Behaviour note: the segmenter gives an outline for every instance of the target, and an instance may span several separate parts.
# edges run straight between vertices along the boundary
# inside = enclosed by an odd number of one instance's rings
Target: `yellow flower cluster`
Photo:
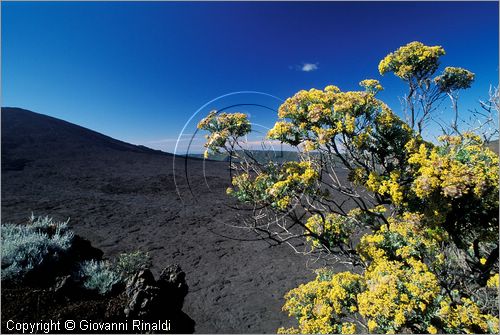
[[[277,181],[270,187],[266,191],[269,195],[273,197],[275,206],[280,209],[284,209],[290,205],[290,202],[293,196],[297,194],[301,194],[307,191],[318,179],[319,175],[313,167],[311,162],[307,161],[302,161],[300,162],[288,162],[284,164],[281,172]]]
[[[424,320],[430,320],[429,316],[435,311],[436,300],[440,296],[441,288],[436,276],[423,261],[422,250],[427,250],[427,255],[437,252],[439,242],[443,239],[438,232],[430,232],[421,224],[422,214],[404,213],[400,218],[389,218],[389,225],[383,225],[379,231],[364,236],[359,245],[360,254],[369,264],[363,274],[344,272],[337,274],[326,271],[319,272],[316,280],[300,286],[287,294],[284,308],[291,316],[295,316],[299,322],[299,328],[293,331],[304,333],[315,333],[320,332],[337,333],[342,332],[351,333],[352,329],[342,322],[345,315],[358,312],[364,319],[370,332],[385,332],[390,333],[399,332],[406,327]],[[324,232],[326,226],[335,234],[342,234],[342,221],[333,216],[323,218],[316,214],[308,220],[308,226],[318,232]],[[430,332],[437,332],[436,327],[428,322],[421,325]],[[384,212],[379,207],[377,211]],[[355,286],[355,290],[349,289]]]
[[[389,196],[392,201],[395,205],[401,205],[404,199],[403,194],[403,189],[400,184],[400,172],[395,170],[391,172],[388,177],[383,177],[372,171],[369,175],[365,185],[370,191],[377,193],[381,195],[385,195]]]
[[[292,123],[281,121],[277,121],[279,122],[276,122],[273,128],[269,130],[268,134],[267,135],[269,138],[276,139],[286,138],[289,134],[291,134],[294,127]]]
[[[400,120],[388,106],[384,104],[382,107],[381,111],[377,116],[378,125],[386,128],[390,128],[395,122],[401,122]]]
[[[414,184],[414,191],[419,198],[426,198],[434,192],[438,192],[443,196],[451,198],[458,198],[472,192],[478,197],[482,197],[485,190],[498,187],[499,174],[498,169],[499,160],[497,155],[485,146],[478,137],[467,132],[463,137],[457,136],[447,136],[439,138],[444,142],[444,146],[428,148],[425,144],[421,144],[418,151],[410,156],[409,163],[414,164],[418,167],[417,175]]]
[[[283,210],[287,208],[295,197],[305,193],[312,189],[319,177],[318,172],[314,169],[313,164],[309,161],[303,161],[299,162],[287,162],[278,170],[272,170],[261,173],[254,178],[246,173],[239,174],[233,177],[232,182],[234,189],[230,189],[228,193],[234,196],[243,202],[260,203],[267,203],[276,208]]]
[[[364,236],[358,247],[360,255],[367,261],[371,261],[364,275],[367,289],[358,295],[359,313],[368,319],[368,327],[370,331],[383,332],[400,332],[403,326],[413,324],[429,312],[428,306],[433,304],[441,290],[437,277],[432,273],[424,262],[424,250],[426,256],[437,255],[440,238],[436,239],[440,234],[436,232],[429,232],[421,223],[422,215],[413,213],[405,213],[399,218],[388,218],[390,225],[383,225],[379,231]]]
[[[388,72],[392,72],[401,79],[408,80],[415,78],[419,80],[435,72],[439,65],[439,57],[445,54],[444,49],[440,46],[427,46],[419,42],[411,42],[386,56],[379,64],[379,71],[382,75]]]
[[[350,91],[348,92],[341,92],[336,95],[333,105],[335,112],[344,115],[349,115],[353,117],[359,117],[365,115],[370,115],[381,106],[381,102],[376,99],[373,94],[365,92]]]
[[[234,140],[237,138],[248,134],[251,130],[251,126],[246,114],[240,113],[217,113],[217,111],[211,111],[208,116],[200,121],[197,126],[198,129],[206,130],[210,133],[206,135],[207,141],[205,145],[207,149],[204,155],[206,159],[210,151],[215,152],[219,152],[219,149],[224,147],[231,136]]]
[[[356,333],[356,327],[354,323],[350,322],[346,322],[342,319],[347,315],[356,311],[356,296],[362,289],[364,284],[361,276],[357,274],[346,272],[337,273],[325,278],[320,272],[315,280],[300,286],[292,290],[285,295],[286,302],[282,310],[288,311],[289,315],[297,318],[299,322],[299,329],[286,329],[281,328],[279,332],[290,331],[293,333],[314,334],[312,333]]]
[[[497,317],[487,314],[483,314],[477,304],[468,298],[461,298],[460,303],[454,302],[447,298],[440,302],[440,308],[437,314],[441,320],[447,332],[454,333],[461,333],[465,331],[467,333],[494,333],[498,334],[499,330],[499,320]]]
[[[324,90],[312,89],[308,91],[302,90],[297,93],[292,97],[287,99],[278,109],[278,116],[281,118],[288,118],[292,119],[301,118],[305,119],[309,116],[309,111],[316,108],[320,109],[314,113],[323,113],[324,118],[331,115],[331,111],[328,107],[332,104],[336,95],[340,91],[337,86],[329,85]]]
[[[318,271],[317,279],[290,291],[285,297],[286,301],[284,309],[299,321],[299,328],[280,329],[281,332],[306,333],[351,333],[357,330],[355,324],[346,324],[344,316],[358,313],[364,319],[369,332],[384,333],[397,333],[413,327],[434,334],[441,330],[454,333],[463,332],[475,333],[484,332],[498,332],[498,317],[482,312],[476,302],[464,297],[454,302],[445,294],[433,269],[438,268],[446,261],[440,250],[441,243],[449,238],[441,227],[430,228],[422,222],[425,218],[424,214],[404,212],[401,216],[387,218],[390,224],[384,225],[376,232],[363,236],[358,246],[358,250],[363,260],[369,264],[363,274],[344,272],[336,274],[329,270]],[[319,214],[308,219],[308,226],[318,233],[324,232],[326,226],[335,235],[342,234],[342,221],[334,216],[322,218]],[[498,274],[494,274],[488,281],[487,287],[498,287]],[[382,208],[373,209],[382,212]]]
[[[393,259],[407,259],[412,257],[418,260],[424,260],[424,254],[432,258],[436,257],[436,262],[439,258],[438,255],[440,243],[448,239],[446,232],[441,228],[437,227],[433,229],[429,228],[422,223],[423,216],[421,214],[405,212],[399,217],[392,217],[388,218],[389,225],[382,225],[378,231],[371,234],[364,235],[361,240],[358,246],[358,251],[363,259],[371,261],[375,261],[382,258]]]
[[[428,330],[429,334],[437,334],[438,330],[432,325],[431,325],[427,327],[427,332]]]
[[[446,67],[443,72],[443,74],[434,78],[434,81],[441,91],[445,92],[449,92],[461,89],[469,88],[474,80],[475,74],[467,70],[462,68],[452,67]]]
[[[349,221],[346,217],[332,213],[328,213],[323,216],[318,214],[311,216],[307,221],[305,226],[313,235],[307,235],[307,240],[311,242],[313,248],[318,248],[325,246],[330,249],[335,247],[342,243],[346,243],[351,235],[351,229]],[[327,245],[323,244],[327,243]]]
[[[356,91],[342,92],[338,87],[330,85],[323,90],[312,89],[308,91],[302,90],[286,100],[280,107],[278,113],[281,120],[277,122],[267,135],[269,139],[276,139],[296,146],[303,142],[308,143],[304,150],[309,151],[319,148],[317,147],[333,142],[336,135],[341,134],[351,137],[357,141],[360,148],[375,128],[363,121],[373,122],[373,116],[380,112],[382,107],[388,110],[387,106],[375,98],[375,94],[383,88],[377,80],[367,79],[360,83],[367,91]],[[361,122],[364,128],[358,127]]]
[[[407,324],[411,324],[426,312],[427,306],[432,303],[441,290],[436,277],[423,262],[411,258],[404,261],[391,261],[385,258],[380,258],[369,266],[365,273],[366,290],[360,293],[357,298],[360,314],[372,322],[367,323],[371,331],[398,332]]]
[[[341,326],[341,333],[344,334],[355,334],[356,332],[356,326],[354,323],[350,322],[343,322]]]
[[[288,328],[281,327],[277,330],[277,334],[300,334],[300,330],[296,328],[292,327]]]
[[[303,151],[307,153],[308,152],[312,151],[319,148],[319,144],[315,142],[310,140],[307,140],[303,142]]]
[[[375,93],[376,93],[383,90],[383,88],[379,81],[374,79],[365,79],[359,83],[360,86],[365,88],[368,92]]]
[[[500,284],[500,281],[499,274],[497,273],[495,274],[489,278],[487,282],[487,286],[491,288],[495,288],[498,289]]]
[[[357,312],[365,319],[369,332],[399,332],[407,326],[419,321],[432,311],[441,289],[437,278],[420,258],[419,249],[434,247],[437,242],[428,237],[419,237],[419,234],[425,234],[420,230],[419,221],[422,215],[406,213],[400,220],[392,219],[389,227],[385,226],[377,233],[364,236],[360,244],[360,252],[370,264],[362,275],[348,272],[326,275],[328,271],[320,272],[315,280],[290,291],[285,297],[286,301],[284,308],[291,316],[295,316],[299,322],[299,328],[292,331],[303,333],[350,333],[357,330],[342,322],[345,315]],[[322,219],[315,216],[309,219],[310,226],[316,226],[324,223]],[[332,229],[340,233],[339,225],[332,225]],[[431,332],[436,328],[430,324],[427,324]]]

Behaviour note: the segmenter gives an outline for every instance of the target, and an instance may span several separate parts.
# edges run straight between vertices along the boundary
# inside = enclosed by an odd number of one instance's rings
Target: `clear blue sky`
[[[442,45],[448,53],[442,59],[442,65],[465,67],[476,73],[476,81],[472,89],[462,94],[462,109],[478,107],[477,99],[486,97],[490,85],[498,86],[498,2],[472,2],[392,2],[250,3],[208,2],[84,3],[65,2],[46,3],[2,2],[2,106],[14,106],[57,117],[92,129],[122,140],[172,151],[175,139],[186,122],[196,110],[210,100],[227,93],[244,90],[259,91],[285,98],[299,90],[335,84],[344,90],[358,89],[357,83],[364,78],[378,78],[386,89],[380,97],[399,113],[401,109],[397,97],[404,94],[404,84],[392,75],[380,76],[377,70],[378,63],[386,54],[409,42],[417,40],[430,45]],[[269,97],[254,94],[234,96],[212,104],[193,119],[185,132],[192,133],[195,123],[211,108],[221,108],[232,103],[261,103],[276,109],[280,102]],[[253,121],[271,126],[275,120],[275,114],[265,108],[240,107],[253,115]]]

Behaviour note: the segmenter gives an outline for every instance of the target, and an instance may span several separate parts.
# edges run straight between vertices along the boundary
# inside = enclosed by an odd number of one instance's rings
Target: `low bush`
[[[56,222],[47,216],[43,217],[36,217],[32,215],[26,225],[8,224],[1,225],[1,233],[2,271],[1,276],[2,280],[13,280],[15,281],[23,279],[27,273],[40,268],[48,263],[57,261],[71,247],[74,235],[68,228],[68,221],[62,222]]]
[[[83,279],[83,286],[87,289],[96,291],[103,295],[108,293],[112,291],[113,286],[121,282],[124,279],[116,271],[112,266],[110,262],[106,261],[99,261],[91,260],[82,263],[80,267],[80,275]]]
[[[80,267],[79,276],[83,281],[83,286],[87,289],[96,291],[100,294],[104,295],[112,291],[114,285],[121,283],[125,283],[129,278],[139,271],[149,269],[152,265],[150,255],[139,250],[128,253],[122,253],[114,261],[98,261],[92,260],[81,263]]]
[[[46,217],[30,215],[27,224],[2,224],[1,229],[1,238],[2,268],[1,277],[2,281],[22,282],[28,273],[40,270],[50,272],[50,265],[54,265],[62,260],[62,256],[69,256],[69,250],[73,244],[75,235],[68,227],[69,220],[62,222],[57,222],[47,216]],[[96,291],[103,295],[110,292],[115,284],[123,283],[140,270],[146,270],[152,266],[151,258],[148,253],[137,250],[129,253],[122,253],[116,259],[109,261],[89,260],[79,264],[77,259],[69,261],[78,266],[78,270],[73,274],[81,281],[84,288]]]
[[[124,278],[127,278],[141,270],[149,269],[152,265],[151,257],[150,257],[149,253],[138,250],[128,253],[123,253],[118,256],[114,263],[114,267],[119,274]]]

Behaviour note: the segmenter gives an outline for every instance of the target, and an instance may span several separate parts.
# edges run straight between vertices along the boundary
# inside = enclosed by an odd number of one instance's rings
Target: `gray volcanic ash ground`
[[[178,263],[186,273],[189,292],[185,300],[183,311],[196,322],[195,331],[199,333],[273,333],[281,326],[291,326],[292,322],[281,309],[284,302],[283,295],[289,290],[313,278],[314,274],[306,265],[306,259],[293,253],[287,246],[272,247],[261,241],[241,241],[236,239],[254,239],[254,235],[228,226],[236,223],[238,213],[227,206],[235,203],[224,193],[230,181],[226,162],[206,162],[206,176],[210,189],[205,185],[202,160],[191,159],[187,161],[189,180],[194,197],[190,195],[186,184],[184,159],[177,158],[175,171],[182,195],[182,202],[176,191],[173,175],[173,155],[121,142],[81,127],[57,119],[16,108],[2,108],[2,222],[22,223],[32,212],[36,215],[49,215],[61,220],[71,217],[70,225],[76,233],[88,239],[108,257],[138,249],[151,252],[155,274],[167,264]]]

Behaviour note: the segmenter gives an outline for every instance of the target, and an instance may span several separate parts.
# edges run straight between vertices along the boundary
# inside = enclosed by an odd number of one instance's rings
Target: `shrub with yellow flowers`
[[[420,42],[415,41],[401,47],[394,52],[386,56],[379,64],[379,70],[381,74],[392,72],[401,79],[407,80],[411,78],[423,79],[433,75],[438,68],[439,64],[439,57],[445,54],[445,50],[440,46],[427,46]]]
[[[357,311],[356,296],[363,290],[364,284],[362,276],[349,272],[343,272],[334,274],[325,269],[319,270],[315,280],[301,286],[288,292],[285,297],[286,303],[283,308],[291,315],[299,320],[299,329],[288,329],[280,328],[277,333],[302,333],[306,334],[319,333],[347,333],[352,334],[356,332],[356,323],[349,316]]]
[[[425,140],[423,131],[436,108],[433,104],[448,95],[456,112],[457,91],[470,88],[475,75],[464,68],[447,67],[438,75],[440,57],[446,53],[441,46],[427,46],[419,42],[412,42],[389,54],[379,64],[379,74],[393,73],[409,86],[404,109],[406,120],[402,119],[376,96],[384,89],[378,80],[366,79],[360,82],[361,91],[343,91],[336,86],[299,91],[280,106],[278,112],[279,119],[266,137],[296,147],[299,152],[298,161],[261,163],[241,156],[228,192],[251,209],[250,227],[272,243],[289,245],[297,252],[322,258],[328,266],[319,270],[315,279],[289,291],[285,296],[284,310],[298,322],[296,327],[278,329],[280,333],[498,333],[499,322],[498,315],[498,205],[499,157],[476,132],[459,130],[455,119],[436,142]],[[213,112],[199,124],[199,128],[208,131],[207,150],[226,149],[236,156],[242,152],[231,152],[239,138],[252,130],[244,114],[219,114]],[[349,268],[338,272],[338,262]]]
[[[235,176],[232,180],[233,188],[229,188],[227,193],[231,194],[242,202],[257,204],[263,206],[267,205],[280,210],[285,210],[295,203],[302,195],[307,194],[314,191],[319,176],[310,161],[303,161],[301,162],[287,162],[281,165],[271,163],[261,167],[258,173],[254,173],[255,177],[251,177],[251,173],[242,173]]]
[[[238,138],[245,135],[250,132],[251,126],[246,114],[240,113],[217,113],[217,111],[213,111],[205,118],[199,122],[198,129],[208,130],[206,148],[205,157],[208,157],[209,152],[214,152],[218,153],[221,148],[225,148],[227,151],[226,144],[233,144],[236,140]]]
[[[484,144],[479,136],[471,133],[465,133],[459,136],[441,136],[439,146],[421,145],[418,150],[411,154],[408,161],[415,171],[411,190],[415,194],[416,200],[410,207],[426,212],[430,217],[434,216],[440,223],[452,236],[457,244],[464,246],[469,245],[476,240],[481,240],[485,242],[498,241],[498,205],[499,157]]]

